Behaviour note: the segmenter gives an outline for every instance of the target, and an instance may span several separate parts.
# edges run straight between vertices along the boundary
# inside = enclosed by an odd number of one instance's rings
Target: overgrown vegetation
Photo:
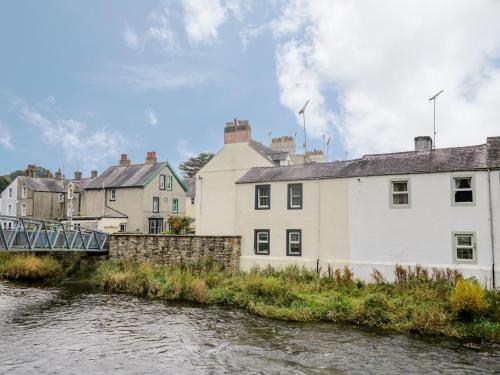
[[[8,253],[0,253],[0,278],[26,280],[35,280],[37,281],[49,278],[55,278],[60,276],[63,274],[63,270],[59,262],[50,257],[39,257],[27,254],[21,254],[15,255]]]
[[[246,309],[260,316],[297,321],[321,320],[350,323],[399,331],[462,337],[478,337],[500,342],[499,291],[485,291],[474,281],[464,280],[458,272],[450,270],[427,272],[420,267],[410,268],[396,267],[395,283],[387,283],[379,272],[374,272],[375,283],[368,284],[353,279],[352,272],[347,268],[340,270],[329,270],[321,275],[298,267],[289,267],[283,270],[269,268],[243,273],[224,272],[209,260],[200,265],[177,268],[145,262],[139,263],[127,260],[103,262],[92,275],[93,284],[104,290],[154,298],[192,301],[205,304],[221,304],[235,306]]]

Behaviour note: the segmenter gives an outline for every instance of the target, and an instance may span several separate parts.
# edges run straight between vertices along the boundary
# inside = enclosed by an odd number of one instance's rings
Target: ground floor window
[[[453,243],[454,261],[457,263],[476,263],[477,259],[475,234],[471,232],[457,233],[453,233]]]
[[[255,253],[261,255],[269,255],[270,249],[270,230],[268,229],[256,229],[254,233],[254,245]]]
[[[149,220],[149,234],[160,234],[163,230],[163,219],[161,218],[152,218],[150,219]]]
[[[286,232],[286,236],[287,236],[286,240],[287,246],[287,256],[301,256],[302,254],[302,241],[301,230],[299,229],[288,229]]]
[[[120,228],[119,231],[122,232],[127,232],[127,224],[125,223],[121,223],[119,227]]]

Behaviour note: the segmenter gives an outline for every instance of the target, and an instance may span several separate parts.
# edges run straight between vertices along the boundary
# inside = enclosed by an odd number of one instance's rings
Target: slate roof
[[[288,156],[288,151],[274,150],[266,146],[259,142],[252,140],[250,142],[250,146],[255,150],[265,157],[267,159],[274,163],[272,164],[279,165],[279,161],[286,160]]]
[[[196,182],[194,177],[185,177],[184,179],[184,183],[187,185],[188,189],[186,196],[190,198],[196,196]]]
[[[28,177],[22,176],[22,184],[24,184],[30,188],[34,191],[42,192],[46,192],[65,193],[67,184],[70,181],[62,180],[58,180],[51,178],[40,178]]]
[[[359,159],[279,167],[255,167],[251,169],[236,182],[239,183],[247,183],[330,178],[361,177],[369,176],[407,174],[428,173],[493,169],[500,169],[500,137],[490,137],[487,144],[472,146],[437,149],[429,151],[416,151],[381,154],[366,155]]]
[[[126,167],[122,166],[112,166],[107,169],[93,181],[87,185],[86,185],[84,189],[102,189],[103,184],[105,188],[143,187],[152,178],[159,173],[162,168],[166,166],[171,172],[185,190],[187,191],[187,187],[182,180],[181,181],[167,162],[159,162],[154,164],[133,164]]]

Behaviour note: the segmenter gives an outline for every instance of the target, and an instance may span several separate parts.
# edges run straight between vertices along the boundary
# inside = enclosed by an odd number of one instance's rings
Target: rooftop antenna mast
[[[433,147],[435,150],[436,146],[436,98],[445,90],[441,90],[429,99],[429,101],[433,101],[434,112],[433,115]]]
[[[306,161],[307,149],[306,127],[306,124],[305,111],[309,102],[309,100],[307,100],[302,108],[298,113],[298,114],[303,116],[304,135],[304,145],[303,143],[304,151],[304,162]]]
[[[268,134],[269,139],[269,143],[270,147],[272,143],[272,137],[271,139],[272,133],[272,132],[271,130]]]

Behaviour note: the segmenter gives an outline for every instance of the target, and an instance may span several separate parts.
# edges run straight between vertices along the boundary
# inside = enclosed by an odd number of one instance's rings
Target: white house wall
[[[18,195],[17,197],[18,178],[15,178],[6,188],[2,193],[1,207],[0,211],[2,215],[9,215],[8,210],[9,203],[12,207],[11,212],[11,216],[15,216],[19,214],[17,211],[17,203]],[[9,198],[9,188],[12,188],[12,198]]]
[[[236,208],[235,182],[252,167],[264,166],[272,166],[272,163],[256,151],[245,142],[225,144],[222,150],[213,157],[196,175],[196,233],[202,235],[232,235],[237,234],[235,224],[236,217],[239,213]]]

